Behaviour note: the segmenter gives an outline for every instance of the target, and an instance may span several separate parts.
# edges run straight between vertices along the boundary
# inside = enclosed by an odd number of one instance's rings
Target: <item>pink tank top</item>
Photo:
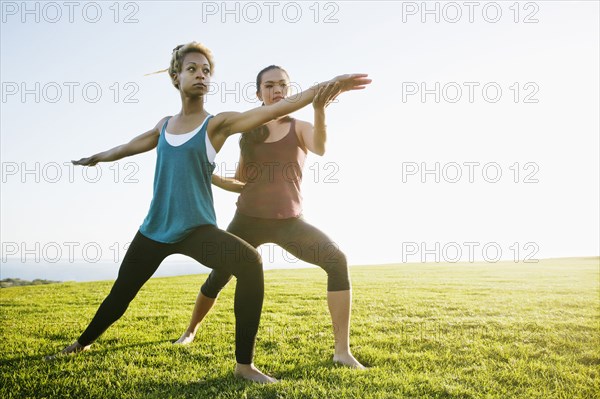
[[[295,130],[295,120],[292,118],[289,133],[278,141],[253,144],[251,150],[252,158],[244,161],[244,168],[241,172],[246,184],[237,201],[237,210],[244,215],[260,218],[279,219],[297,217],[302,214],[302,199],[300,188],[302,177],[302,170],[306,156],[306,152],[301,146]]]

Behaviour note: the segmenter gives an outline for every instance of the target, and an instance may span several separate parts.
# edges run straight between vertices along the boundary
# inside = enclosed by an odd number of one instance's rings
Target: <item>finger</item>
[[[323,100],[327,98],[328,86],[330,85],[328,84],[324,86],[320,87],[316,94],[313,101],[319,103],[317,102],[322,102]]]
[[[338,83],[336,82],[328,82],[323,88],[324,93],[326,93],[330,92],[333,87]]]
[[[335,101],[337,97],[338,97],[341,92],[342,91],[339,91],[335,93],[331,98],[331,102]]]
[[[340,82],[335,82],[331,84],[330,85],[329,90],[330,94],[332,92],[336,92],[334,91],[339,90],[342,85]]]
[[[330,91],[332,85],[333,84],[329,83],[322,87],[319,93],[321,96],[325,96],[326,97],[328,92]]]
[[[342,91],[337,91],[330,93],[327,98],[327,103],[330,103],[334,101],[341,92]]]
[[[327,86],[323,88],[323,90],[319,92],[319,98],[325,103],[326,103],[329,97],[331,91],[331,87],[332,86],[328,85]]]
[[[319,89],[315,95],[314,99],[313,100],[314,103],[320,103],[318,102],[322,99],[321,98],[322,89]]]
[[[360,83],[371,83],[372,81],[372,79],[362,77],[360,78],[356,78],[351,80],[349,83],[353,84]]]
[[[322,95],[322,93],[326,90],[327,86],[327,85],[328,84],[324,85],[319,86],[319,87],[316,93],[315,97],[318,96]]]
[[[366,87],[369,83],[370,85],[370,81],[368,82],[355,82],[354,84],[346,86],[343,90],[344,91],[362,89],[366,88]]]
[[[321,91],[325,89],[330,85],[332,84],[331,82],[328,82],[324,83],[319,83],[317,87],[318,87],[318,91]]]
[[[332,85],[332,86],[329,94],[332,95],[337,96],[342,90],[342,85],[338,82]]]
[[[334,93],[338,90],[340,86],[338,82],[334,82],[336,83],[329,83],[325,89],[323,94],[326,99],[328,99],[331,97],[332,93]]]
[[[333,102],[334,102],[337,97],[342,91],[339,85],[335,85],[337,86],[331,88],[333,89],[329,91],[326,101],[326,105],[328,105]]]
[[[351,81],[355,79],[360,79],[365,78],[369,75],[364,73],[363,73],[360,73],[356,74],[352,74],[342,75],[335,80],[338,81],[345,83],[349,81]]]
[[[88,166],[90,164],[91,158],[81,158],[80,160],[76,161],[74,161],[74,164],[77,165]]]
[[[371,83],[372,81],[372,79],[360,78],[361,79],[357,79],[353,80],[353,84],[358,85],[366,85]]]

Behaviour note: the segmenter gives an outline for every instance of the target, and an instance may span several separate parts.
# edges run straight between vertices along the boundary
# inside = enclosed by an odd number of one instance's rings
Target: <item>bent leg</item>
[[[237,237],[214,226],[201,226],[183,241],[179,247],[178,252],[191,257],[208,267],[220,273],[228,273],[236,276],[237,280],[234,303],[234,310],[236,318],[236,358],[239,364],[251,365],[253,356],[256,336],[258,329],[264,294],[264,284],[262,268],[262,261],[257,251],[247,243]]]
[[[193,341],[200,324],[213,307],[220,292],[232,278],[232,274],[224,270],[218,269],[213,269],[202,286],[197,297],[190,322],[186,330],[174,344],[189,344]],[[226,231],[247,242],[255,248],[261,243],[258,239],[256,232],[252,230],[258,225],[242,215],[236,214]]]
[[[297,258],[320,267],[327,273],[327,291],[343,291],[350,290],[351,286],[347,262],[345,254],[341,251],[336,243],[320,230],[304,221],[302,218],[286,221],[286,225],[280,229],[277,235],[275,243],[279,245]]]
[[[226,231],[241,239],[249,244],[256,249],[260,245],[265,242],[264,237],[265,230],[259,223],[260,219],[253,218],[237,213],[229,225]],[[201,288],[201,294],[208,298],[216,299],[220,292],[231,279],[232,274],[222,269],[213,269],[204,283]]]
[[[290,253],[303,261],[317,265],[326,271],[328,277],[327,292],[328,306],[333,324],[335,348],[333,360],[338,363],[360,369],[365,368],[351,354],[349,342],[352,293],[346,256],[339,249],[336,243],[320,230],[301,219],[297,219],[290,222],[290,226],[286,228],[277,243]]]

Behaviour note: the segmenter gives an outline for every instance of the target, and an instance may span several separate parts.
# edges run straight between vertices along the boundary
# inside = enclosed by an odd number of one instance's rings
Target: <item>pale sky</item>
[[[2,2],[1,42],[1,232],[2,258],[20,258],[30,250],[43,257],[68,261],[70,248],[75,258],[95,257],[81,248],[101,248],[103,259],[110,259],[132,239],[149,208],[156,155],[154,151],[91,170],[68,166],[68,162],[121,144],[154,126],[164,116],[179,112],[180,101],[166,74],[143,76],[168,66],[173,47],[195,39],[211,48],[217,61],[213,81],[218,91],[207,97],[208,112],[243,111],[259,105],[252,86],[258,71],[271,63],[285,67],[296,87],[304,88],[342,73],[367,72],[374,82],[366,91],[346,93],[327,109],[328,149],[324,156],[309,155],[304,172],[303,193],[306,219],[327,233],[346,253],[351,264],[431,261],[481,259],[513,259],[600,255],[599,246],[599,6],[597,1],[475,2],[428,2],[425,11],[422,2],[229,2],[77,2],[76,3]],[[219,226],[225,230],[235,211],[236,195],[213,188]],[[239,155],[238,137],[233,136],[217,156],[218,169],[233,171]],[[308,107],[293,115],[312,122],[312,109]],[[272,263],[287,262],[279,250]]]

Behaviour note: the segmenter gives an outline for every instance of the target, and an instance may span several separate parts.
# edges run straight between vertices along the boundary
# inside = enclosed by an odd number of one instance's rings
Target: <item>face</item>
[[[287,97],[289,85],[289,78],[287,74],[279,68],[269,70],[262,74],[260,86],[257,96],[265,105],[269,105],[279,101]]]
[[[180,90],[193,96],[194,95],[201,96],[207,93],[210,82],[211,74],[210,64],[207,59],[203,54],[197,52],[193,52],[187,54],[184,58],[182,65],[181,72],[176,75],[176,81],[179,84]]]

